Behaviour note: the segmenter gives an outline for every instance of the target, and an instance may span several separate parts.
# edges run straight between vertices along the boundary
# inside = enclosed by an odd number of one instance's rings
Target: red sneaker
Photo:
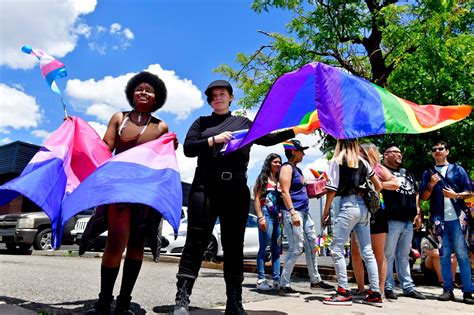
[[[367,295],[367,296],[364,301],[364,303],[378,307],[383,307],[383,300],[381,295],[379,292],[375,292],[371,290],[368,290]]]
[[[335,294],[330,297],[324,299],[322,303],[329,305],[336,305],[351,306],[352,304],[352,297],[351,293],[347,290],[343,289],[342,287],[338,287],[336,294]]]

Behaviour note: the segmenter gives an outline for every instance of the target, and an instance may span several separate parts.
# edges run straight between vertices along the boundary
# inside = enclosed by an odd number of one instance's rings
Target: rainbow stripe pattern
[[[297,150],[297,149],[291,141],[285,141],[281,144],[283,144],[284,150]]]
[[[350,74],[341,69],[321,63],[316,62],[308,64],[297,70],[283,75],[275,81],[262,104],[251,127],[239,147],[244,146],[258,138],[274,131],[293,127],[296,133],[307,133],[320,128],[328,134],[338,139],[347,139],[391,133],[417,134],[435,130],[459,121],[469,116],[472,110],[472,106],[466,105],[449,106],[429,105],[418,105],[396,96],[382,88],[356,76]]]
[[[22,51],[27,54],[30,54],[36,56],[40,62],[40,69],[43,76],[46,80],[52,91],[60,95],[62,95],[55,81],[56,79],[65,77],[67,76],[67,72],[63,63],[41,50],[39,49],[34,49],[30,46],[27,45],[22,47]]]

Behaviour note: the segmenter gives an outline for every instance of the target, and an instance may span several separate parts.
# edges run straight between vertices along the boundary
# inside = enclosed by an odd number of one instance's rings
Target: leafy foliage
[[[354,74],[386,88],[396,95],[417,103],[448,105],[473,103],[474,44],[473,29],[473,10],[471,1],[435,0],[404,1],[379,0],[255,0],[251,7],[258,13],[267,12],[274,9],[290,10],[294,16],[286,26],[290,35],[261,31],[269,40],[252,54],[237,54],[238,70],[221,64],[216,70],[236,82],[238,87],[244,91],[245,96],[238,101],[245,110],[259,105],[274,81],[283,74],[298,68],[309,62],[318,61],[341,67]],[[368,138],[382,148],[393,142],[400,144],[405,151],[404,164],[419,176],[424,168],[433,163],[430,152],[432,142],[439,138],[446,139],[451,146],[449,161],[461,163],[474,178],[474,160],[471,155],[473,145],[474,123],[471,115],[469,119],[434,132],[417,135],[388,135]],[[329,154],[334,148],[335,140],[323,135],[322,150]]]

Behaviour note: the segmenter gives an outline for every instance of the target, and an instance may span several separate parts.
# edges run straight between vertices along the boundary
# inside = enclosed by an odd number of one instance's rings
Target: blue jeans
[[[300,219],[301,225],[298,227],[293,226],[290,213],[287,211],[282,211],[284,227],[284,231],[288,241],[288,252],[286,253],[283,271],[281,277],[280,286],[285,287],[290,287],[290,280],[293,269],[298,257],[303,251],[304,248],[308,273],[311,283],[316,283],[322,281],[321,277],[318,271],[317,258],[315,254],[316,236],[314,223],[309,213],[305,212],[296,211]]]
[[[393,291],[395,287],[395,283],[393,269],[393,264],[395,263],[398,279],[401,284],[404,293],[408,293],[414,290],[415,285],[411,277],[410,271],[409,256],[411,248],[413,236],[413,221],[404,221],[388,220],[388,232],[385,244],[385,254],[387,262],[387,273],[385,285],[385,290]]]
[[[444,284],[443,289],[447,291],[453,291],[453,281],[451,271],[451,254],[453,250],[457,259],[461,277],[462,285],[462,292],[467,293],[472,292],[471,267],[467,249],[467,245],[463,237],[460,225],[459,220],[454,220],[452,221],[445,221],[442,242],[442,247],[440,250],[440,258],[441,272]]]
[[[268,211],[265,207],[262,210],[266,223],[266,231],[264,232],[259,229],[259,250],[257,256],[257,267],[258,279],[265,279],[265,265],[266,249],[269,245],[271,250],[272,268],[273,280],[279,282],[280,280],[280,238],[281,234],[278,216],[271,216]]]
[[[344,253],[344,246],[350,236],[351,231],[354,230],[358,242],[361,255],[365,263],[367,269],[370,285],[370,289],[375,292],[379,292],[379,281],[377,265],[372,249],[369,220],[369,214],[366,206],[361,196],[351,195],[341,197],[340,204],[340,208],[335,220],[333,238],[330,248],[332,257],[334,261],[336,274],[339,287],[349,290],[347,275],[346,264]]]

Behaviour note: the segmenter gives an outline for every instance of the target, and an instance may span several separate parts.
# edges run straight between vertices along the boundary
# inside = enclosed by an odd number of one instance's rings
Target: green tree
[[[239,65],[236,69],[221,64],[216,70],[236,82],[238,87],[245,92],[239,103],[245,110],[260,104],[274,80],[284,73],[294,70],[309,62],[318,61],[341,67],[354,74],[386,88],[398,96],[418,103],[447,105],[458,104],[472,104],[473,98],[474,49],[472,1],[429,0],[404,2],[388,0],[255,0],[251,7],[258,13],[275,9],[291,10],[293,17],[286,26],[289,35],[259,31],[266,36],[266,42],[252,54],[239,53],[236,60]],[[471,154],[473,143],[470,136],[474,134],[472,115],[469,119],[438,131],[417,135],[389,135],[369,138],[382,147],[394,141],[404,147],[407,166],[420,172],[433,162],[429,150],[434,139],[443,138],[452,144],[450,160],[460,162],[474,177],[474,163]],[[334,148],[335,139],[322,135],[322,150],[328,153]]]

